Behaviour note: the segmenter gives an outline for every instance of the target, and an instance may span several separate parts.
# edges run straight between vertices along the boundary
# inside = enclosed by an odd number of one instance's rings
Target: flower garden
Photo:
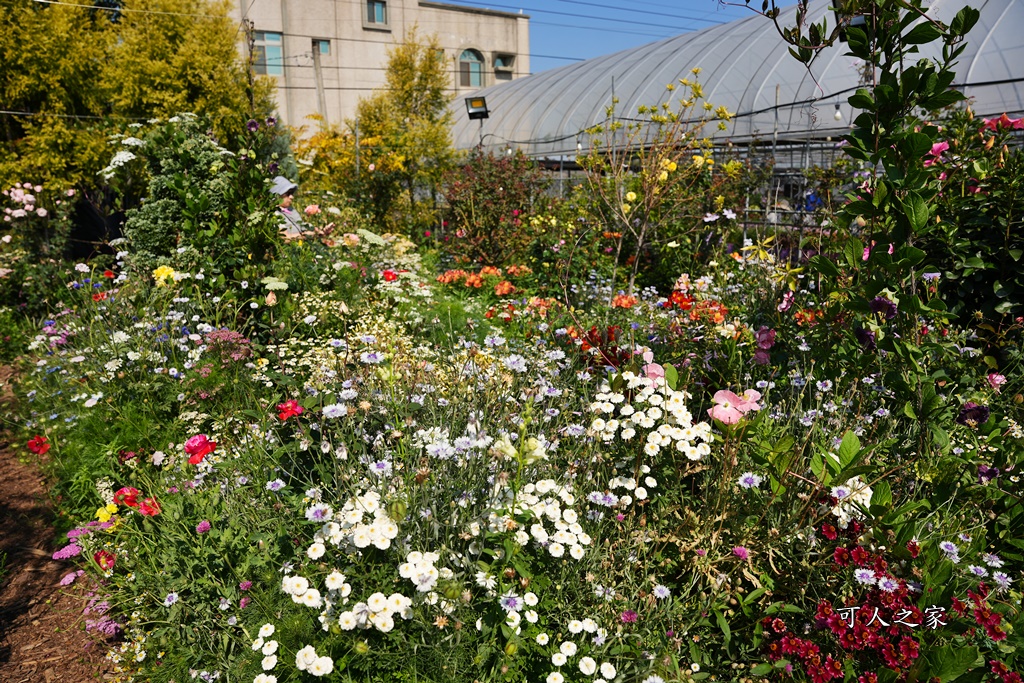
[[[89,581],[99,597],[85,626],[105,640],[120,681],[507,681],[661,683],[668,681],[1020,681],[1024,431],[1022,251],[1020,119],[975,117],[936,85],[953,66],[953,59],[915,75],[907,100],[883,108],[879,88],[853,96],[880,138],[850,134],[845,161],[813,180],[824,203],[805,216],[813,231],[769,223],[756,161],[677,141],[681,117],[667,118],[663,142],[634,151],[624,171],[609,147],[580,156],[588,181],[564,196],[553,196],[527,160],[474,155],[452,177],[442,224],[375,218],[312,178],[297,198],[315,237],[282,243],[268,187],[283,161],[271,150],[278,123],[252,119],[240,149],[222,149],[188,115],[136,128],[119,137],[107,179],[149,198],[128,214],[125,237],[87,259],[62,259],[74,190],[18,182],[5,191],[2,253],[6,362],[18,365],[17,443],[45,464],[64,527],[53,557],[68,568],[63,584]],[[955,47],[972,24],[969,14],[938,38]],[[167,165],[174,154],[211,173],[184,175]],[[685,82],[690,109],[701,96],[699,82]],[[708,125],[729,114],[706,106]]]

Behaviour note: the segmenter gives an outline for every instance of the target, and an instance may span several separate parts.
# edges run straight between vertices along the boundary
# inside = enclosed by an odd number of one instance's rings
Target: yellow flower
[[[705,159],[702,155],[693,155],[692,162],[695,167],[699,168],[704,165]]]
[[[668,177],[668,171],[663,170],[659,175],[659,181],[663,182],[667,181]]]
[[[734,115],[733,113],[729,112],[725,106],[719,106],[715,111],[716,116],[727,121],[731,119]]]
[[[621,209],[622,213],[624,214],[628,214],[631,210],[631,206],[628,204],[622,204]]]
[[[108,522],[111,518],[118,510],[118,506],[112,503],[104,506],[98,509],[95,516],[101,522]]]
[[[670,161],[667,166],[667,171],[672,172],[676,171],[677,167],[677,166],[676,162],[672,161]]]
[[[164,286],[169,278],[172,278],[174,274],[174,269],[166,265],[162,265],[154,270],[152,274],[158,286]]]
[[[635,192],[630,191],[626,193],[625,197],[628,202],[633,202],[635,201],[637,196]]]
[[[690,71],[695,75],[700,75],[698,74],[702,71],[702,67],[695,67]]]

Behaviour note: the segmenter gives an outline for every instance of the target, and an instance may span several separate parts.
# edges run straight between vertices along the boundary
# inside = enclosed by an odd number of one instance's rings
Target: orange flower
[[[507,272],[510,277],[515,277],[532,273],[532,270],[528,266],[524,265],[512,265],[507,268]]]
[[[484,266],[479,273],[480,276],[494,276],[501,277],[501,271],[499,268],[491,266]]]
[[[628,309],[632,308],[638,301],[637,297],[619,294],[613,298],[611,303],[612,307]]]
[[[516,289],[514,285],[508,281],[504,280],[496,285],[494,289],[496,296],[505,296],[513,293]]]
[[[468,287],[480,288],[483,284],[483,281],[479,274],[467,274],[465,278],[465,285]]]

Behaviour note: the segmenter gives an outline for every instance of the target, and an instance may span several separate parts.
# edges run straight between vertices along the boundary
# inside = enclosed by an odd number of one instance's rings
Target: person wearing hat
[[[284,239],[288,241],[302,237],[308,230],[297,211],[292,208],[293,200],[297,185],[281,175],[274,178],[270,191],[280,197],[279,212],[282,217],[281,231]]]

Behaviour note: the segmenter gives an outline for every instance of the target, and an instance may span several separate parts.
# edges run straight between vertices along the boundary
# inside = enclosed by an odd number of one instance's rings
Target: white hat
[[[282,196],[293,192],[297,189],[297,185],[283,176],[278,175],[274,178],[271,190],[272,193]]]

